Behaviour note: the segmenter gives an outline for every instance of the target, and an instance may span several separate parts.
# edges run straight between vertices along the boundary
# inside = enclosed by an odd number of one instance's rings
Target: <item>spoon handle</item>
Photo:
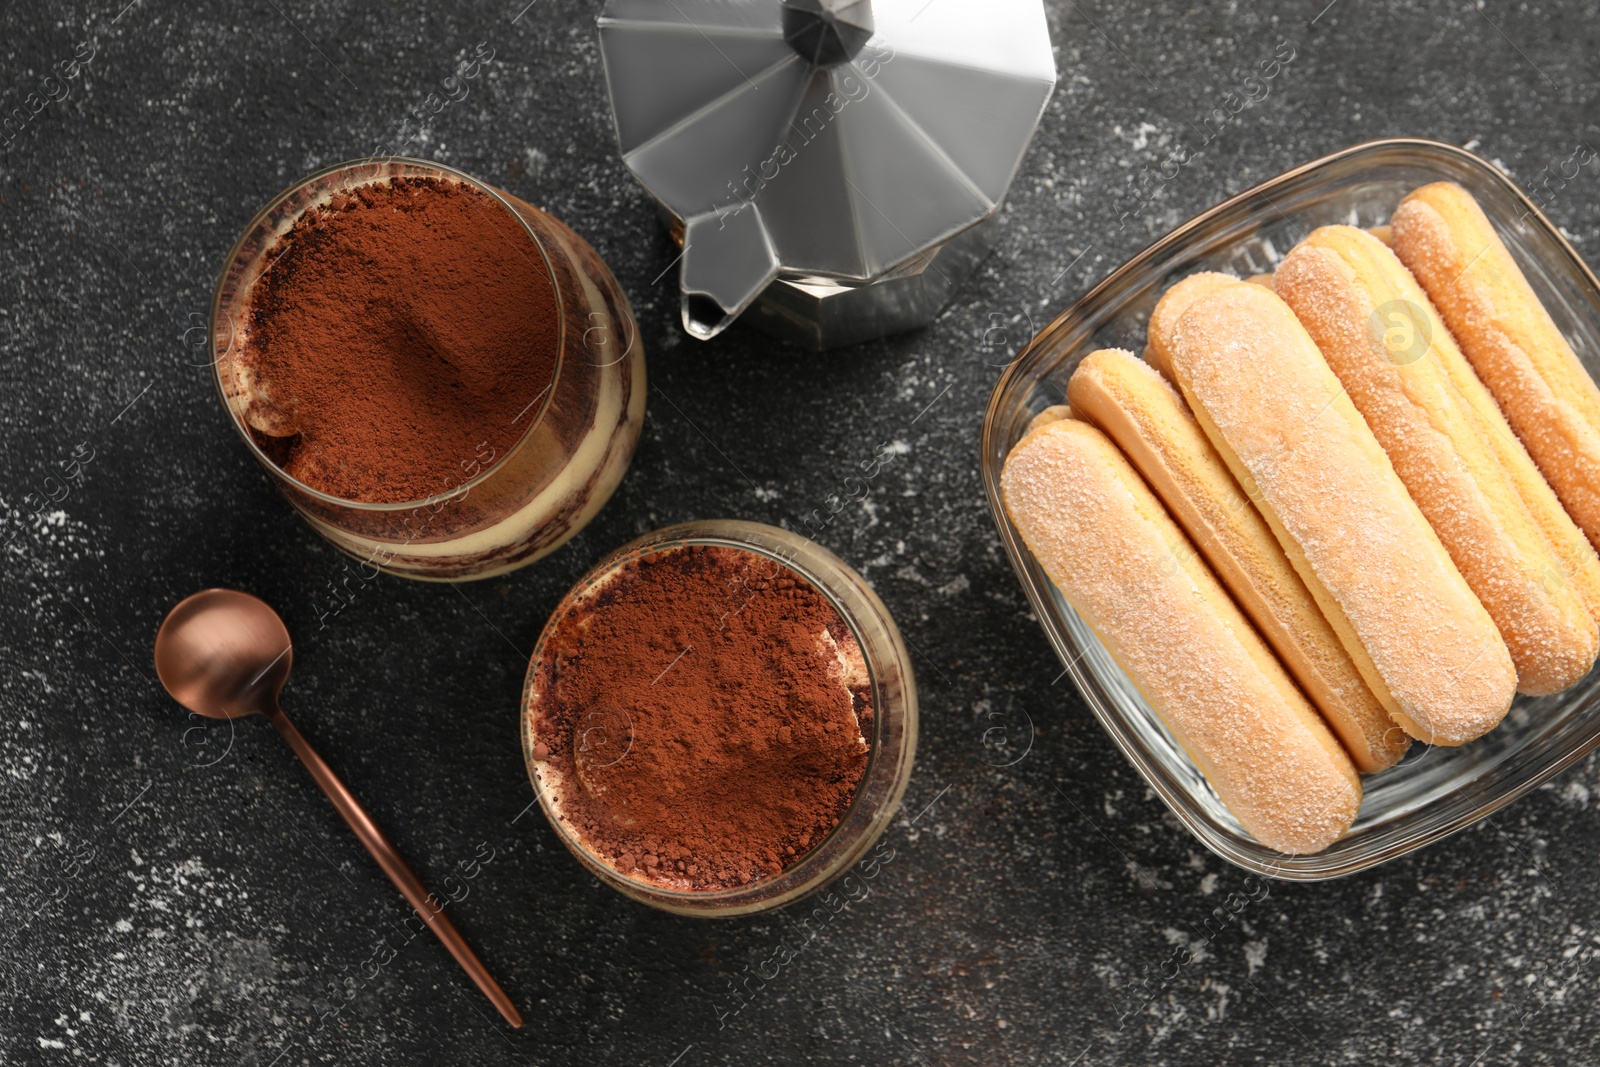
[[[441,909],[430,904],[433,897],[366,811],[280,708],[273,708],[266,716],[299,757],[338,812],[385,873],[487,998],[492,1002],[511,1026],[519,1028],[524,1024],[520,1013]]]

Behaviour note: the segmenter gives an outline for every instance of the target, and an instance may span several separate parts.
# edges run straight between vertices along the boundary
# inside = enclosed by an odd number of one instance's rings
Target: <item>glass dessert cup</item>
[[[316,172],[278,195],[251,220],[226,260],[213,299],[210,324],[214,380],[236,430],[288,500],[325,539],[366,565],[403,577],[447,581],[483,578],[504,573],[549,554],[582,529],[612,495],[631,460],[642,424],[646,389],[644,356],[631,308],[615,278],[589,245],[557,219],[462,172],[440,164],[397,156],[345,162]],[[527,429],[499,455],[490,447],[459,459],[460,477],[424,499],[398,503],[373,503],[340,499],[295,479],[269,456],[258,433],[244,419],[247,397],[239,373],[247,335],[250,288],[270,263],[266,256],[303,213],[356,186],[405,176],[465,183],[511,214],[556,290],[557,350],[553,381],[527,412]]]
[[[778,528],[744,521],[720,520],[687,523],[658,530],[619,548],[600,561],[571,590],[553,612],[533,651],[522,697],[522,745],[531,783],[541,806],[560,839],[593,875],[631,898],[673,913],[704,917],[733,917],[782,907],[818,891],[862,862],[897,810],[911,773],[918,730],[917,696],[909,655],[899,632],[886,607],[861,576],[832,553],[804,537]],[[825,598],[857,638],[867,668],[873,709],[866,766],[854,798],[834,828],[818,843],[776,874],[735,888],[711,890],[678,889],[622,871],[586,843],[561,813],[561,798],[550,767],[534,756],[540,740],[535,722],[542,661],[560,619],[576,603],[628,563],[654,553],[687,545],[727,546],[772,560],[806,578]]]
[[[1385,223],[1404,195],[1429,181],[1455,181],[1476,197],[1542,301],[1592,375],[1600,372],[1600,282],[1536,205],[1496,168],[1462,148],[1422,139],[1388,139],[1361,144],[1294,169],[1203,212],[1135,256],[1044,329],[1004,372],[992,395],[983,426],[980,458],[992,519],[1041,626],[1095,716],[1143,778],[1202,844],[1241,868],[1282,879],[1309,881],[1348,875],[1410,852],[1474,824],[1547,781],[1600,745],[1600,668],[1563,694],[1516,698],[1506,719],[1487,736],[1456,749],[1415,744],[1401,765],[1363,779],[1364,802],[1348,835],[1315,855],[1289,856],[1267,849],[1242,829],[1096,637],[1058,593],[1005,514],[999,493],[1003,460],[1038,410],[1064,402],[1067,382],[1083,356],[1104,346],[1143,351],[1148,318],[1158,298],[1178,279],[1206,269],[1246,277],[1271,270],[1313,228],[1334,223],[1368,227]]]

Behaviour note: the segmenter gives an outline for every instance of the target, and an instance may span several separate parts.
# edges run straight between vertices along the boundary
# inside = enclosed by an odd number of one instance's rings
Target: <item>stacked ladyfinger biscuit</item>
[[[1501,722],[1515,694],[1551,695],[1588,675],[1600,646],[1600,393],[1471,195],[1452,183],[1415,189],[1381,230],[1321,227],[1294,248],[1271,277],[1196,274],[1171,287],[1151,314],[1144,358],[1111,348],[1084,357],[1069,382],[1068,404],[1042,412],[1007,458],[1001,484],[1008,515],[1053,582],[1109,650],[1242,825],[1266,846],[1287,853],[1319,852],[1348,831],[1361,804],[1361,776],[1396,765],[1412,741],[1455,746],[1477,739]]]

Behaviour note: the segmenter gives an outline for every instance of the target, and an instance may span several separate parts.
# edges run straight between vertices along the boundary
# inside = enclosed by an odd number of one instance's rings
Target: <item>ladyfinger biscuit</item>
[[[1549,580],[1561,570],[1557,558],[1486,435],[1486,427],[1457,388],[1437,351],[1454,344],[1422,289],[1390,249],[1367,232],[1347,225],[1317,228],[1287,256],[1279,268],[1276,291],[1294,311],[1384,449],[1395,470],[1496,625],[1512,656],[1520,692],[1545,696],[1567,688],[1588,674],[1600,649],[1600,630],[1576,591],[1566,582]]]
[[[1440,182],[1421,187],[1404,198],[1391,223],[1395,250],[1427,291],[1464,352],[1573,519],[1595,547],[1600,548],[1600,391],[1527,281],[1477,202],[1457,184]]]
[[[1354,821],[1361,799],[1361,784],[1351,761],[1137,473],[1098,428],[1077,420],[1058,420],[1026,436],[1008,455],[1000,481],[1007,514],[1048,576],[1102,642],[1243,827],[1269,848],[1296,854],[1317,852],[1342,836]]]
[[[1452,337],[1434,348],[1455,386],[1483,423],[1489,442],[1541,530],[1560,567],[1558,572],[1544,575],[1542,585],[1570,584],[1600,625],[1600,557],[1569,514],[1505,416],[1494,397],[1462,352],[1458,341]],[[1420,214],[1425,208],[1412,209]]]
[[[1326,720],[1359,770],[1370,774],[1398,763],[1410,742],[1372,693],[1281,548],[1272,531],[1244,494],[1177,392],[1155,370],[1126,351],[1108,349],[1091,353],[1077,367],[1067,387],[1074,409],[1109,435],[1157,494]]]
[[[1059,404],[1050,406],[1035,414],[1028,424],[1026,432],[1031,432],[1052,422],[1074,417],[1070,404]]]
[[[1242,283],[1237,277],[1219,272],[1203,272],[1186,277],[1169,288],[1156,305],[1147,324],[1147,336],[1143,359],[1169,380],[1173,381],[1170,360],[1170,338],[1178,319],[1194,302],[1214,292]]]
[[[1258,286],[1238,285],[1197,301],[1180,319],[1173,340],[1173,369],[1191,409],[1242,487],[1258,507],[1374,693],[1408,734],[1429,744],[1458,745],[1479,737],[1501,721],[1516,690],[1516,674],[1504,641],[1404,486],[1383,450],[1301,324],[1280,297]]]
[[[1600,556],[1566,511],[1489,392],[1453,340],[1434,347],[1454,385],[1477,416],[1488,441],[1544,535],[1547,545],[1559,564],[1559,571],[1542,575],[1542,585],[1570,584],[1596,621],[1600,625]]]

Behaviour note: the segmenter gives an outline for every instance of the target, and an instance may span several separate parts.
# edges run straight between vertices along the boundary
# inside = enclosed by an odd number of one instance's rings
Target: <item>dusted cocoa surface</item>
[[[513,214],[488,194],[459,181],[402,176],[353,187],[310,209],[263,254],[269,264],[245,296],[249,308],[240,361],[254,383],[248,408],[257,442],[290,476],[336,498],[373,503],[405,503],[446,491],[461,482],[470,461],[507,454],[539,413],[534,409],[556,375],[559,325],[556,295],[540,252]]]
[[[870,681],[859,644],[841,615],[811,582],[770,557],[725,546],[690,545],[661,550],[627,561],[559,613],[532,680],[536,758],[569,827],[586,848],[624,875],[674,890],[726,890],[777,876],[821,843],[850,806],[866,769],[872,725]]]
[[[1283,169],[1368,137],[1418,133],[1472,146],[1530,188],[1549,167],[1548,211],[1592,262],[1600,261],[1600,167],[1565,165],[1594,122],[1592,6],[1334,3],[1136,6],[1050,0],[1061,82],[1013,187],[997,252],[928,331],[823,356],[796,354],[740,327],[704,346],[680,333],[671,241],[615,154],[590,0],[446,4],[305,1],[217,5],[65,1],[0,5],[0,112],[29,107],[54,65],[93,43],[93,59],[4,146],[0,164],[0,509],[6,543],[0,621],[0,1063],[28,1065],[567,1065],[927,1064],[987,1067],[1353,1063],[1562,1065],[1600,1062],[1594,931],[1600,908],[1600,762],[1591,757],[1479,827],[1369,873],[1322,885],[1256,887],[1199,847],[1147,790],[1082,704],[1029,613],[987,515],[975,457],[981,416],[999,370],[1033,332],[1171,225]],[[231,427],[210,379],[203,326],[217,270],[245,222],[281,188],[314,169],[409,137],[408,152],[449,162],[550,210],[593,241],[634,301],[651,364],[651,406],[634,467],[598,520],[562,551],[512,576],[458,589],[363,577],[290,511]],[[868,576],[913,644],[923,711],[916,772],[860,892],[761,917],[712,922],[657,913],[601,885],[566,851],[534,805],[518,743],[518,700],[533,640],[562,595],[602,554],[651,528],[716,516],[805,527]],[[428,882],[529,1020],[510,1033],[430,937],[406,941],[407,909],[265,722],[205,729],[158,690],[148,650],[162,613],[185,593],[217,584],[243,587],[277,604],[298,644],[285,706]],[[1297,54],[1195,161],[1161,180],[1170,153],[1286,38]]]

